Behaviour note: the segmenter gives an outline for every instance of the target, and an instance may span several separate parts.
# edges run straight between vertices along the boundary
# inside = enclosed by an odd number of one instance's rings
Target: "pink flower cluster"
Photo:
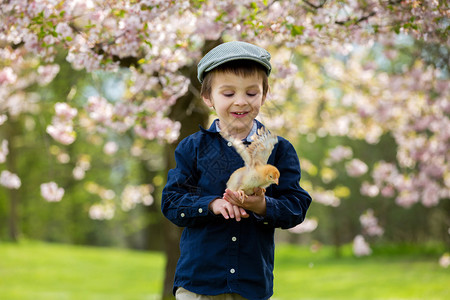
[[[111,204],[95,204],[90,207],[89,211],[89,215],[91,219],[96,220],[109,220],[113,218],[115,214],[115,209],[113,205]]]
[[[38,82],[41,86],[46,85],[52,81],[60,70],[60,66],[58,64],[54,64],[52,65],[43,65],[39,66],[37,70],[38,78]]]
[[[330,190],[315,190],[310,193],[313,199],[313,200],[326,206],[329,206],[336,207],[340,205],[340,199],[335,195],[334,191]]]
[[[312,219],[306,218],[302,223],[292,228],[288,229],[288,231],[294,233],[299,234],[303,233],[310,232],[314,231],[317,227],[318,226],[318,222],[316,219]]]
[[[21,180],[20,179],[17,175],[6,170],[3,170],[0,175],[0,185],[1,185],[9,189],[16,189],[20,188],[21,184]]]
[[[373,171],[372,176],[374,178],[375,184],[381,192],[382,195],[386,197],[393,197],[397,191],[396,203],[400,206],[405,207],[409,207],[420,201],[423,205],[428,207],[437,205],[440,198],[448,198],[450,193],[448,188],[442,188],[436,181],[431,179],[427,174],[423,173],[416,175],[409,175],[408,177],[400,173],[396,167],[396,166],[390,163],[380,162]],[[449,184],[445,182],[444,184]]]
[[[378,223],[378,219],[374,216],[374,213],[372,209],[368,209],[365,213],[361,215],[359,219],[361,224],[363,228],[363,232],[370,236],[379,236],[383,235],[384,231],[383,228],[380,227]]]
[[[346,163],[345,167],[347,172],[349,176],[354,177],[358,177],[364,175],[368,170],[368,166],[362,161],[358,159],[352,159],[351,161]]]
[[[74,168],[72,172],[73,177],[77,180],[81,180],[85,177],[85,173],[90,169],[91,165],[90,161],[90,157],[87,155],[81,155],[78,159]]]
[[[349,159],[353,156],[353,152],[351,148],[347,146],[343,146],[339,145],[329,151],[329,159],[327,159],[328,164],[336,163],[341,161],[345,159]]]
[[[439,260],[439,265],[444,268],[448,268],[450,265],[450,254],[448,253],[446,253],[442,255]]]
[[[147,116],[143,118],[143,122],[141,124],[137,124],[134,128],[136,134],[146,139],[152,140],[156,139],[160,141],[166,141],[170,143],[174,142],[178,138],[181,125],[179,122],[175,122],[169,119],[164,117],[160,114],[157,114],[153,117]]]
[[[353,251],[354,255],[358,257],[363,256],[367,256],[371,254],[373,252],[372,251],[368,243],[367,243],[362,235],[358,235],[354,238],[353,243]]]
[[[148,184],[143,185],[126,185],[121,195],[121,206],[123,211],[128,211],[136,207],[136,205],[141,203],[147,206],[153,205],[154,200],[151,194],[154,190],[153,186]]]
[[[75,141],[76,133],[73,129],[73,119],[77,114],[77,109],[71,107],[66,103],[55,103],[55,110],[56,114],[52,120],[52,124],[48,126],[46,130],[48,134],[52,136],[52,138],[61,143],[65,145],[71,144]]]
[[[60,202],[65,192],[63,188],[59,187],[58,186],[55,182],[51,181],[51,182],[41,184],[40,187],[41,195],[43,198],[49,202]]]
[[[6,158],[9,153],[8,145],[8,141],[3,139],[0,145],[0,163],[4,163],[6,160]]]

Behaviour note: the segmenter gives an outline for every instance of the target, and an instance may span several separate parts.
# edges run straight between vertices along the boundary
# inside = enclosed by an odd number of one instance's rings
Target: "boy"
[[[292,145],[280,136],[267,162],[277,167],[281,174],[278,185],[269,186],[266,191],[258,189],[241,204],[236,193],[226,189],[226,183],[233,172],[244,165],[243,160],[231,145],[218,132],[222,130],[245,143],[251,143],[251,136],[263,125],[255,119],[265,100],[268,89],[268,76],[271,70],[270,55],[266,50],[251,44],[236,41],[222,44],[211,50],[198,64],[198,78],[202,85],[201,95],[207,106],[214,108],[218,116],[209,129],[203,129],[181,141],[175,152],[176,168],[169,171],[168,180],[162,195],[162,213],[177,226],[185,227],[180,242],[181,253],[177,266],[173,290],[177,299],[269,299],[273,293],[274,233],[276,227],[289,228],[302,222],[311,201],[310,195],[299,186],[300,170],[298,157]]]

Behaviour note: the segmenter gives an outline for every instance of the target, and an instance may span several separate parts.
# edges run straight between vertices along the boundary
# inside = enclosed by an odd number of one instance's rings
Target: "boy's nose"
[[[236,105],[245,105],[247,103],[244,97],[242,96],[237,96],[236,98],[235,96],[234,103]]]

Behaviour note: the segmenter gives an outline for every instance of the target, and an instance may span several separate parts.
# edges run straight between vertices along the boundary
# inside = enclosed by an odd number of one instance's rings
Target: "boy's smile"
[[[211,99],[203,98],[204,102],[210,107],[214,108],[219,118],[219,123],[220,129],[237,138],[244,139],[249,133],[253,125],[253,121],[258,114],[261,106],[264,102],[262,82],[262,78],[256,73],[251,76],[245,77],[230,73],[217,72],[214,75],[212,82]]]

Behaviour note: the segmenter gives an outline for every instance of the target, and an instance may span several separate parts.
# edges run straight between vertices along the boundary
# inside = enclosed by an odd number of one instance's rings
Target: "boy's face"
[[[237,138],[244,139],[250,131],[253,125],[253,121],[258,114],[265,100],[263,93],[262,79],[256,72],[253,76],[244,77],[231,73],[216,72],[212,78],[211,93],[211,99],[203,97],[204,102],[210,107],[213,107],[218,115],[220,123],[220,129]]]

